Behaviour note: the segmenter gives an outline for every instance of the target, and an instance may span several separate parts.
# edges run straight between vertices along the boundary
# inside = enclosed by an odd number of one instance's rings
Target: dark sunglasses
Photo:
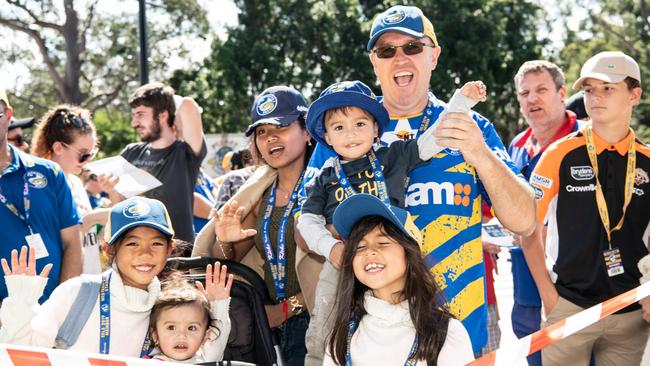
[[[99,149],[95,148],[90,152],[83,152],[63,142],[61,142],[65,147],[70,149],[74,151],[78,154],[78,162],[81,163],[87,161],[92,158],[97,154],[98,150]]]
[[[75,127],[77,128],[81,128],[87,123],[84,118],[81,117],[71,112],[67,112],[61,111],[57,117],[57,121],[62,124],[66,124],[67,123],[71,124]]]
[[[432,44],[425,43],[420,41],[413,41],[399,46],[387,45],[377,47],[372,50],[377,56],[379,58],[391,58],[395,56],[398,48],[402,48],[405,55],[414,55],[418,54],[422,52],[424,47],[428,47],[435,48],[436,46]]]
[[[27,142],[26,138],[22,135],[16,135],[16,136],[9,138],[7,138],[8,140],[13,142],[16,146],[23,146],[23,144]]]

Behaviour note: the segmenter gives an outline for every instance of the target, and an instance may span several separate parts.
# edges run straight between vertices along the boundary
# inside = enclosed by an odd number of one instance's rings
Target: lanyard
[[[291,214],[293,207],[297,200],[298,196],[298,192],[304,176],[304,170],[295,184],[291,195],[286,207],[279,226],[276,251],[277,251],[277,259],[272,247],[270,236],[270,219],[274,207],[278,180],[275,181],[269,195],[262,223],[262,233],[261,237],[271,271],[276,291],[276,297],[283,300],[286,296],[286,238],[286,225]]]
[[[25,223],[29,230],[32,235],[33,231],[29,223],[30,211],[29,186],[26,172],[23,177],[24,184],[23,189],[23,196],[25,215],[21,214],[15,206],[15,205],[8,201],[6,197],[2,193],[2,191],[0,187],[0,201],[15,215]]]
[[[390,205],[390,201],[384,175],[379,161],[372,148],[367,155],[374,175],[374,179],[377,183],[378,189],[378,196],[385,205]],[[337,178],[347,197],[349,197],[356,194],[356,192],[345,175],[339,158],[337,157],[334,161],[334,168]]]
[[[102,280],[99,297],[100,303],[100,354],[109,354],[110,338],[110,279],[112,274],[112,270],[107,270],[102,276]],[[149,331],[148,330],[141,350],[140,359],[148,355],[151,350],[151,339],[149,335]]]
[[[351,356],[350,352],[351,346],[351,340],[354,333],[357,329],[359,325],[359,318],[355,315],[351,315],[349,323],[349,328],[347,340],[347,346],[345,366],[352,366]],[[416,336],[409,352],[408,357],[405,362],[403,366],[415,366],[417,362],[415,358],[415,353],[417,349],[418,341]]]
[[[596,200],[600,217],[606,232],[610,251],[612,249],[611,238],[612,232],[620,229],[623,225],[625,214],[632,197],[635,174],[636,155],[635,144],[635,139],[634,132],[630,130],[631,136],[627,154],[628,156],[625,179],[624,198],[624,202],[622,210],[622,214],[619,222],[614,228],[610,230],[610,221],[606,202],[598,176],[599,175],[596,148],[592,128],[587,126],[584,132],[588,156],[596,179]]]
[[[429,92],[428,97],[428,102],[423,114],[421,124],[418,130],[416,138],[417,137],[418,137],[428,129],[433,113],[434,103],[433,104],[434,98],[433,94]]]

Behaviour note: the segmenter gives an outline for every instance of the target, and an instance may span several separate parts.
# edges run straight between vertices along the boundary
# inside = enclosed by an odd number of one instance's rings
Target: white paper
[[[512,235],[506,230],[503,227],[497,219],[493,217],[489,222],[482,224],[482,239],[484,242],[488,242],[498,246],[505,247],[515,247],[514,243],[514,239]]]
[[[163,184],[152,175],[143,170],[136,167],[130,163],[121,156],[112,157],[92,162],[86,165],[86,169],[97,175],[106,174],[110,174],[114,176],[119,177],[119,181],[114,189],[127,198],[142,194]]]

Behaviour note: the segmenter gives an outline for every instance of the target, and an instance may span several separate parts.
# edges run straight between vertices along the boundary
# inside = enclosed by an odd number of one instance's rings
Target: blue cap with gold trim
[[[423,241],[421,231],[417,228],[411,215],[405,210],[396,206],[384,204],[378,197],[367,194],[355,194],[344,200],[336,209],[333,216],[333,225],[342,238],[348,239],[351,231],[355,224],[361,219],[368,216],[379,216],[388,220],[396,226],[420,245],[422,245]]]
[[[170,218],[166,208],[163,203],[157,200],[143,197],[133,197],[119,203],[111,208],[108,220],[105,229],[105,239],[108,244],[112,245],[123,234],[130,229],[139,226],[146,226],[157,230],[161,232],[166,236],[170,238],[174,236],[174,232]]]
[[[438,43],[432,24],[419,8],[412,6],[406,6],[398,5],[392,7],[380,14],[374,19],[370,33],[370,39],[367,45],[367,50],[371,51],[379,37],[386,32],[397,32],[420,39],[428,36],[436,47]]]

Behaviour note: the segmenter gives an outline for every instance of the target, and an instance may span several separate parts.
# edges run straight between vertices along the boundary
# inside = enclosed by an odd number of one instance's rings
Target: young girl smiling
[[[135,196],[118,204],[111,209],[106,229],[106,240],[105,249],[112,260],[112,268],[101,275],[87,276],[83,275],[69,280],[57,287],[48,301],[39,306],[37,302],[46,283],[51,266],[47,266],[38,277],[35,270],[35,250],[23,247],[19,256],[16,251],[12,251],[11,266],[3,257],[2,266],[10,295],[3,300],[0,315],[2,326],[0,330],[0,342],[35,346],[64,348],[77,351],[137,357],[146,356],[152,349],[148,330],[151,309],[160,293],[160,284],[156,276],[164,269],[167,259],[175,247],[173,239],[174,232],[165,206],[159,201]],[[96,299],[86,319],[79,317],[77,296],[88,298],[82,292],[88,283],[100,284],[98,292],[94,292]],[[71,336],[70,328],[79,329],[76,335]]]
[[[377,364],[406,365],[464,365],[474,359],[469,335],[460,322],[452,318],[445,308],[443,299],[421,257],[419,246],[422,240],[421,234],[406,211],[394,206],[387,206],[377,197],[365,194],[357,194],[343,201],[337,208],[333,217],[334,228],[346,241],[337,291],[339,295],[335,308],[334,328],[323,365],[373,365]]]

